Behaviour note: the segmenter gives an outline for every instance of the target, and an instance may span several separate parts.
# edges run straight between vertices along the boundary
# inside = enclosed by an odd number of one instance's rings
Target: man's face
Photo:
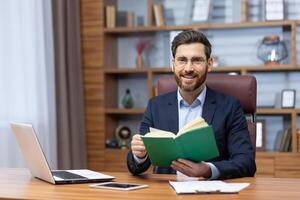
[[[211,70],[212,64],[212,59],[210,58],[207,60],[204,49],[206,49],[204,45],[200,43],[193,43],[191,44],[184,44],[177,47],[175,58],[173,60],[173,69],[176,81],[181,90],[188,92],[193,92],[198,88],[202,86],[206,79],[207,72]]]

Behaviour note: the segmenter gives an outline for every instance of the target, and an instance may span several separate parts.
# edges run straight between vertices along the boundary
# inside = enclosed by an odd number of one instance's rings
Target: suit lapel
[[[205,98],[205,102],[203,108],[202,116],[208,124],[211,124],[216,108],[216,99],[215,94],[211,89],[207,87],[206,97]]]
[[[178,113],[177,90],[175,92],[171,93],[171,94],[167,100],[167,106],[166,104],[167,112],[165,114],[167,115],[166,118],[168,122],[168,126],[170,131],[174,133],[177,133],[178,131]]]

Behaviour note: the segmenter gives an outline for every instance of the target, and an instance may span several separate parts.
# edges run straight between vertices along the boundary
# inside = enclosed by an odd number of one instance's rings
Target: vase
[[[275,35],[268,35],[270,36],[265,36],[258,48],[257,54],[258,58],[264,61],[265,65],[277,65],[288,56],[287,50],[286,46],[284,42],[280,40],[279,36]]]
[[[134,104],[134,101],[132,95],[131,97],[131,93],[129,89],[126,89],[126,93],[122,100],[122,104],[124,108],[132,108]]]
[[[144,60],[142,54],[137,54],[136,61],[136,66],[137,68],[141,68],[144,67]]]

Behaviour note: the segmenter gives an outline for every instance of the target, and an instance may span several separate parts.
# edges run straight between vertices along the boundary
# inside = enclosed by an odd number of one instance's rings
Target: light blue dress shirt
[[[206,85],[204,88],[198,96],[190,106],[182,97],[180,93],[178,88],[177,92],[178,106],[178,114],[179,126],[179,130],[186,124],[200,116],[202,116],[203,107],[205,100],[207,88]],[[219,177],[220,173],[218,169],[211,163],[205,163],[209,165],[211,169],[212,175],[209,179],[215,179]]]

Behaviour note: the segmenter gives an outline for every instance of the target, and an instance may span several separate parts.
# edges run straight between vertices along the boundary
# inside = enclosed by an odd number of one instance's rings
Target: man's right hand
[[[135,156],[139,158],[143,158],[147,155],[147,151],[146,150],[143,142],[140,135],[138,134],[137,134],[133,136],[131,143],[131,148],[132,152]]]

